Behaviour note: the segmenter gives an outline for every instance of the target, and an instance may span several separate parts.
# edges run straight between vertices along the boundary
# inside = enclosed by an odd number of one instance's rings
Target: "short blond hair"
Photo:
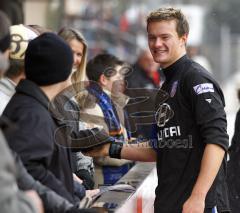
[[[169,8],[160,8],[156,10],[151,12],[147,17],[147,29],[149,24],[149,23],[154,22],[165,21],[176,20],[176,30],[178,34],[179,38],[180,37],[186,34],[188,35],[189,33],[189,25],[187,20],[185,16],[181,11],[180,9],[171,8],[171,7]]]

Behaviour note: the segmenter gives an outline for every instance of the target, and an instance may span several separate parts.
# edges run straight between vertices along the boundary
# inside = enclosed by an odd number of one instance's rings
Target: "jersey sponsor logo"
[[[171,92],[170,93],[170,97],[174,97],[175,94],[177,89],[178,81],[175,81],[172,85]]]
[[[165,125],[174,115],[174,113],[170,106],[168,104],[164,103],[165,104],[160,105],[155,115],[155,119],[156,119],[157,126],[161,127],[165,126]]]
[[[193,87],[194,90],[197,95],[204,94],[202,93],[214,92],[214,88],[212,83],[202,83],[204,84],[200,84]]]
[[[168,138],[176,136],[181,136],[180,126],[174,126],[170,127],[164,128],[160,130],[159,129],[158,135],[158,139],[161,140],[164,138]]]

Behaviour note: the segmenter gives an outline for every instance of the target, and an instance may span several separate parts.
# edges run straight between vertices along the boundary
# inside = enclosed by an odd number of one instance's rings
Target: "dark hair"
[[[176,22],[176,30],[178,34],[179,38],[180,37],[186,34],[189,34],[189,25],[187,20],[185,16],[181,11],[180,9],[170,8],[159,8],[159,9],[150,13],[147,18],[147,28],[149,24],[149,23],[154,22],[164,21],[168,21],[175,20]]]
[[[122,65],[125,63],[116,57],[116,56],[106,53],[102,54],[100,54],[96,56],[87,63],[86,71],[88,79],[94,81],[98,82],[100,78],[101,75],[104,74],[105,74],[105,76],[109,69],[113,68],[118,65]]]
[[[5,13],[0,10],[0,40],[4,38],[6,35],[10,33],[9,29],[11,24],[10,21]]]
[[[11,25],[10,21],[4,12],[0,11],[0,51],[3,52],[5,52],[8,48],[9,50],[10,44],[10,23]]]
[[[22,73],[24,72],[24,61],[22,60],[8,60],[10,61],[10,65],[8,69],[5,73],[5,76],[11,79],[18,76]]]
[[[239,102],[240,100],[240,87],[237,91],[237,95]]]

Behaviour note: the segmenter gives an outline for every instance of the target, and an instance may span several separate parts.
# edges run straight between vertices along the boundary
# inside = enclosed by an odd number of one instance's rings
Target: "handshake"
[[[72,131],[72,128],[69,126],[63,126],[58,129],[55,133],[55,137],[56,141],[61,141],[65,143],[59,145],[64,146],[72,149],[72,151],[80,151],[85,155],[87,155],[92,157],[96,157],[109,156],[113,158],[117,158],[120,159],[121,157],[121,150],[124,143],[124,141],[118,140],[117,140],[113,137],[109,136],[109,135],[104,129],[96,128],[88,129],[77,131]],[[59,140],[59,137],[65,137],[65,139],[67,134],[67,140]]]

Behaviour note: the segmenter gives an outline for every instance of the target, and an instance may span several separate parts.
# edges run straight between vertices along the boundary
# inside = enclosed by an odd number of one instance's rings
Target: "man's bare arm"
[[[149,147],[149,145],[146,141],[146,143],[136,144],[127,144],[123,146],[121,153],[121,158],[124,159],[136,161],[152,162],[156,161],[156,153],[153,148]]]
[[[188,200],[184,203],[183,208],[183,213],[187,213],[191,212],[202,213],[204,212],[205,203],[205,199],[208,192],[213,183],[214,180],[218,172],[225,154],[225,150],[219,146],[214,144],[208,144],[205,149],[204,152],[201,164],[200,172],[196,182],[192,191],[192,193]]]
[[[156,153],[153,148],[150,147],[146,141],[145,143],[137,144],[124,144],[121,151],[121,158],[124,159],[136,161],[152,162],[156,161]],[[109,153],[110,143],[96,148],[84,154],[94,157],[109,156]]]

